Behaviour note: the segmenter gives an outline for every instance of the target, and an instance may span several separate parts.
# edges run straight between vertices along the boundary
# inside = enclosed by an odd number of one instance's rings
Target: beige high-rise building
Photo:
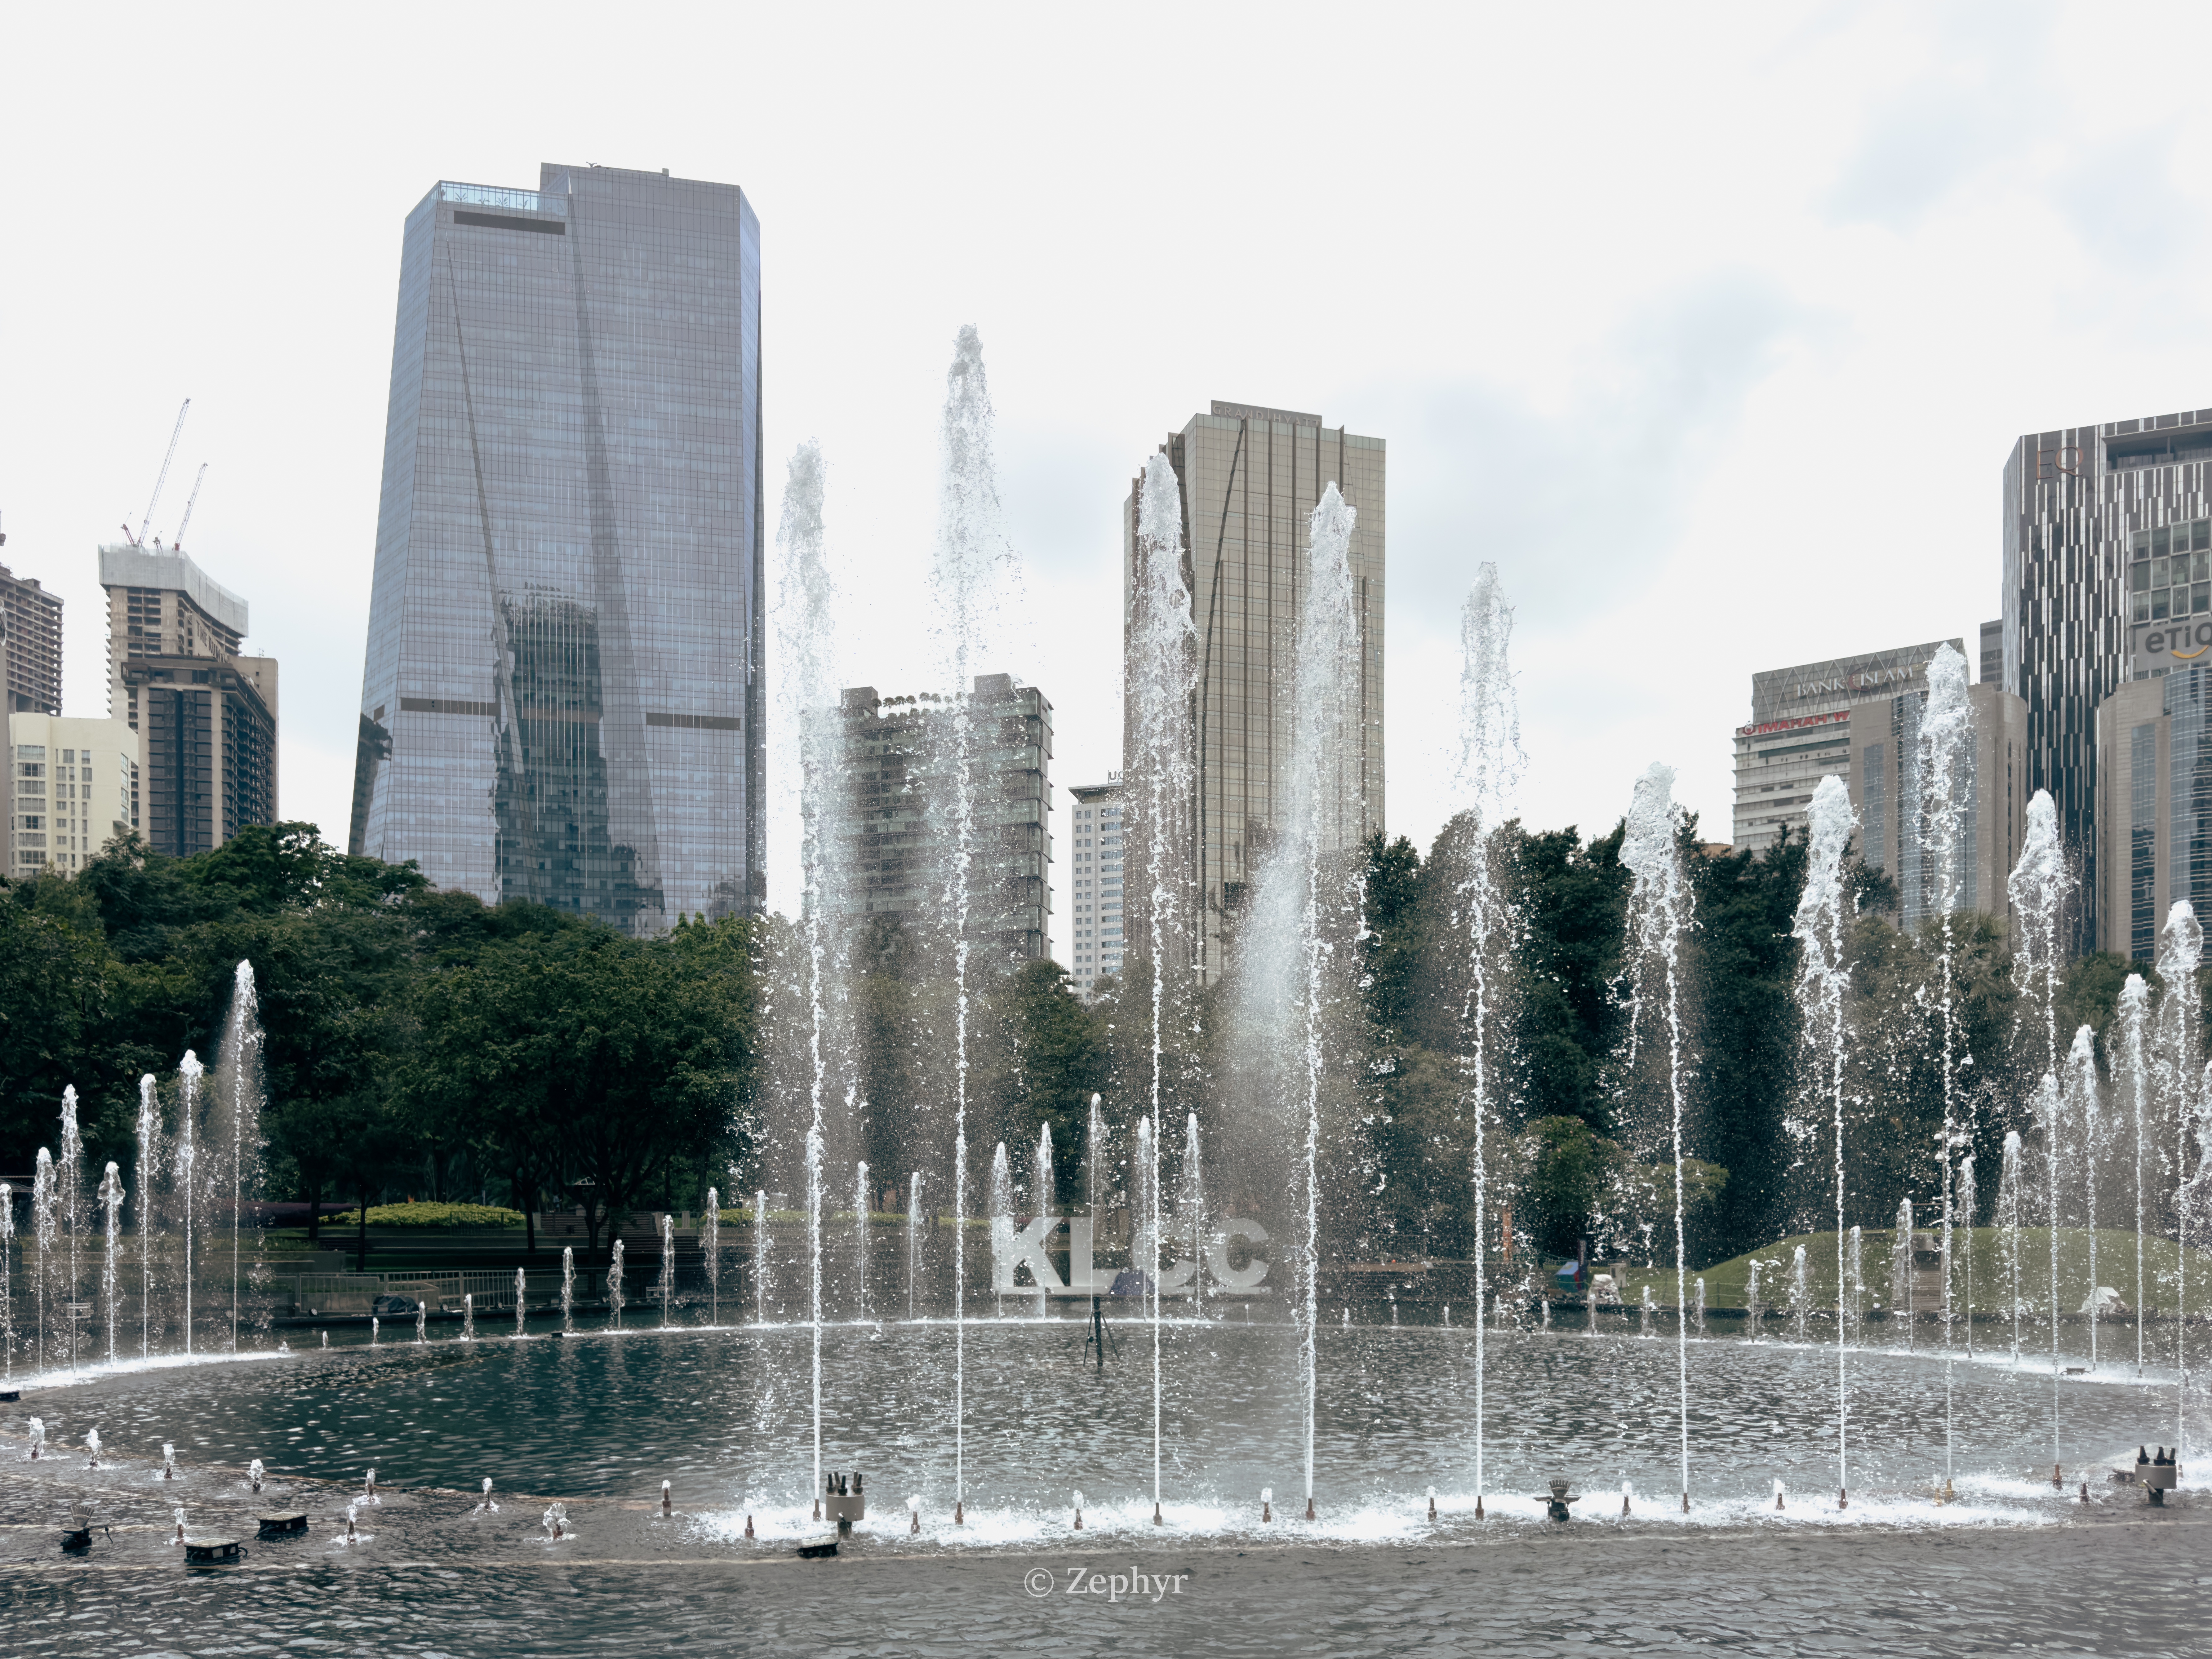
[[[1384,817],[1383,683],[1386,460],[1385,441],[1325,426],[1320,415],[1217,401],[1162,444],[1181,483],[1185,580],[1192,597],[1198,684],[1191,738],[1196,781],[1193,821],[1174,831],[1175,858],[1200,921],[1193,945],[1200,981],[1214,979],[1224,966],[1224,936],[1249,896],[1286,803],[1293,726],[1291,702],[1293,646],[1305,591],[1310,514],[1331,482],[1357,514],[1351,557],[1361,638],[1357,703],[1359,738],[1356,775],[1346,776],[1335,824],[1343,846],[1382,830]],[[1124,504],[1125,640],[1136,592],[1140,476]]]
[[[125,723],[118,720],[66,718],[38,712],[6,715],[9,768],[14,781],[9,874],[25,878],[46,872],[73,877],[101,847],[132,829],[139,774],[139,738]]]
[[[157,851],[179,857],[210,850],[249,825],[276,823],[278,665],[275,659],[241,653],[250,617],[246,601],[215,582],[179,550],[125,544],[100,548],[100,577],[109,603],[110,715],[141,735],[141,800],[132,822]]]

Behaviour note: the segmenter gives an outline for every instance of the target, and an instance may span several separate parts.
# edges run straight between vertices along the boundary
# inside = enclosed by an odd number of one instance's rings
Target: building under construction
[[[99,549],[100,574],[109,609],[110,714],[141,734],[141,783],[131,823],[156,850],[177,857],[210,851],[250,825],[274,823],[278,811],[277,746],[278,679],[276,659],[242,653],[249,617],[247,602],[211,580],[182,550],[126,543]]]
[[[835,913],[858,919],[897,917],[903,924],[950,927],[961,766],[958,716],[966,714],[967,788],[972,826],[966,890],[971,963],[1003,968],[1050,956],[1050,769],[1053,707],[1041,691],[999,674],[976,677],[964,708],[951,696],[879,696],[873,686],[846,689],[839,709],[839,820],[830,832],[841,848],[842,883],[825,900]]]

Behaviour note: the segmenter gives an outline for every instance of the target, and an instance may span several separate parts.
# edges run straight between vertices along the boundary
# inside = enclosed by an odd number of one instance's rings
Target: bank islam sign
[[[1041,1216],[1019,1229],[1011,1218],[992,1221],[994,1293],[1010,1295],[1042,1289],[1046,1295],[1068,1297],[1109,1295],[1121,1269],[1094,1267],[1093,1218]],[[1258,1222],[1233,1218],[1223,1220],[1207,1239],[1203,1252],[1209,1293],[1266,1295],[1261,1286],[1270,1264],[1250,1255],[1253,1247],[1264,1243],[1269,1234]],[[1158,1291],[1164,1298],[1192,1295],[1197,1262],[1180,1258],[1158,1273]],[[1053,1245],[1063,1224],[1068,1229],[1068,1277],[1063,1282],[1053,1260]],[[1246,1266],[1231,1266],[1231,1241],[1242,1241]],[[1018,1273],[1026,1268],[1028,1282],[1018,1282]]]

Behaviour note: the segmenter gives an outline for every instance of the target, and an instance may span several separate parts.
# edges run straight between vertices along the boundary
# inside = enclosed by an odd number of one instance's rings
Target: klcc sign
[[[1093,1263],[1094,1220],[1090,1217],[1064,1218],[1040,1215],[1018,1231],[1011,1217],[995,1219],[991,1223],[994,1294],[1015,1294],[1040,1287],[1047,1295],[1069,1297],[1109,1295],[1120,1269],[1098,1269]],[[1249,1255],[1250,1247],[1266,1243],[1269,1234],[1258,1222],[1231,1218],[1222,1221],[1206,1241],[1204,1252],[1207,1288],[1222,1294],[1265,1294],[1259,1289],[1270,1264]],[[1180,1258],[1158,1273],[1158,1293],[1168,1297],[1192,1295],[1197,1263]],[[1068,1231],[1069,1274],[1063,1282],[1052,1260],[1051,1245],[1063,1224]],[[1231,1267],[1229,1243],[1234,1238],[1245,1241],[1248,1266]],[[1027,1267],[1034,1282],[1018,1285],[1017,1271]]]

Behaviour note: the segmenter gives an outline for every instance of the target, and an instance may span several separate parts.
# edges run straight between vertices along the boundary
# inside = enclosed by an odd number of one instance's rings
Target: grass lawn
[[[1832,1231],[1792,1237],[1690,1274],[1690,1281],[1704,1277],[1708,1307],[1745,1307],[1752,1261],[1778,1265],[1762,1267],[1760,1301],[1769,1309],[1789,1305],[1794,1252],[1801,1245],[1806,1252],[1808,1292],[1814,1307],[1833,1307],[1836,1300],[1837,1235]],[[1967,1301],[1967,1264],[1971,1261],[1971,1310],[1978,1315],[1998,1316],[2007,1310],[2009,1279],[2002,1229],[1973,1229],[1969,1257],[1965,1231],[1954,1235],[1954,1249],[1959,1253],[1956,1286],[1964,1308]],[[2136,1305],[2136,1236],[2132,1231],[2099,1229],[2095,1234],[2097,1283],[2115,1289],[2130,1308]],[[2090,1232],[2087,1229],[2058,1229],[2059,1304],[2064,1313],[2077,1313],[2090,1295]],[[2042,1317],[2050,1304],[2051,1231],[2047,1228],[2020,1229],[2020,1295],[2027,1310]],[[2181,1251],[2172,1240],[2145,1237],[2143,1302],[2167,1312],[2177,1305]],[[1861,1240],[1861,1269],[1872,1305],[1889,1305],[1893,1230],[1864,1230]],[[1664,1268],[1628,1270],[1623,1301],[1637,1304],[1647,1282],[1657,1304],[1672,1306],[1675,1298],[1675,1273]],[[2190,1305],[2212,1312],[2212,1254],[2191,1248],[2186,1267]]]

